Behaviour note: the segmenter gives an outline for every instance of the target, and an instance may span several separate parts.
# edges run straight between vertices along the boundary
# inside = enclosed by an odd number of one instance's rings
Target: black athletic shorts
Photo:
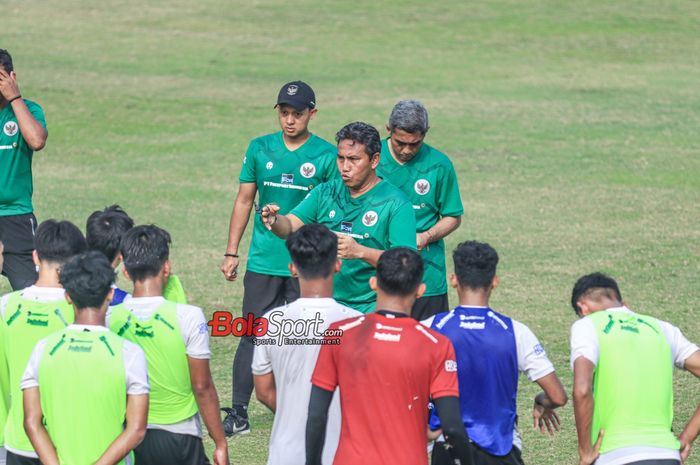
[[[18,290],[34,284],[37,278],[36,268],[31,256],[34,249],[34,235],[37,225],[35,216],[30,212],[29,214],[6,216],[0,216],[0,239],[4,247],[4,262],[2,272],[8,278],[13,289]]]
[[[252,313],[255,317],[259,317],[272,308],[278,307],[296,300],[299,296],[300,292],[298,278],[267,275],[251,271],[246,271],[243,282],[244,286],[244,293],[242,305],[242,311],[243,317],[247,317],[248,313]]]
[[[144,439],[134,451],[135,457],[135,463],[139,465],[211,465],[205,454],[202,439],[194,436],[183,434],[179,434],[157,429],[148,429]]]
[[[13,453],[8,450],[6,453],[6,465],[42,465],[38,458],[31,458],[19,455]]]
[[[488,453],[474,444],[470,443],[473,461],[473,465],[524,465],[521,455],[521,451],[514,446],[509,454],[505,456],[496,456]],[[431,465],[452,465],[454,462],[444,447],[445,442],[435,442],[433,449]]]
[[[410,316],[418,321],[424,320],[438,313],[449,311],[449,307],[447,294],[441,294],[443,295],[429,296],[424,296],[414,302]]]

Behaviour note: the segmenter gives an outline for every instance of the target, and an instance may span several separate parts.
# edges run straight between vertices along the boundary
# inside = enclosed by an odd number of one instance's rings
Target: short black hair
[[[612,278],[600,272],[594,272],[580,277],[575,284],[572,291],[571,304],[577,315],[581,315],[581,310],[578,306],[577,302],[582,298],[587,297],[597,298],[602,296],[622,302],[622,297],[617,282]]]
[[[14,70],[12,58],[9,52],[4,49],[0,49],[0,65],[8,74]]]
[[[101,253],[97,251],[87,251],[71,258],[63,266],[59,276],[60,282],[70,297],[77,309],[92,308],[100,308],[105,301],[115,279],[115,273],[109,260]]]
[[[169,257],[169,247],[172,239],[168,232],[154,225],[141,225],[133,228],[126,232],[122,238],[120,247],[125,268],[133,281],[142,281],[158,274]]]
[[[380,289],[387,294],[397,296],[407,296],[414,293],[421,283],[423,278],[424,268],[423,260],[420,254],[414,250],[404,247],[398,247],[383,252],[377,264],[377,284]]]
[[[87,220],[86,227],[86,240],[89,249],[100,251],[107,257],[110,262],[114,261],[118,255],[121,239],[124,234],[134,226],[134,221],[120,206],[115,204],[104,209],[93,212]]]
[[[54,219],[50,219],[41,223],[37,228],[34,239],[35,247],[39,260],[43,261],[56,263],[60,265],[64,263],[70,258],[86,250],[87,245],[84,237],[81,231],[73,223],[64,220],[60,221]]]
[[[302,278],[309,279],[326,278],[333,274],[337,256],[338,239],[336,235],[325,226],[320,224],[309,224],[303,226],[289,236],[286,240],[286,245],[292,260]]]
[[[372,159],[374,155],[381,152],[381,139],[379,133],[375,127],[363,122],[354,122],[345,126],[338,131],[335,138],[336,142],[339,143],[344,140],[348,140],[364,145],[366,154]]]
[[[496,275],[496,271],[499,260],[498,254],[494,248],[488,244],[471,240],[460,243],[453,251],[453,258],[455,273],[460,286],[471,289],[481,289],[488,288]]]

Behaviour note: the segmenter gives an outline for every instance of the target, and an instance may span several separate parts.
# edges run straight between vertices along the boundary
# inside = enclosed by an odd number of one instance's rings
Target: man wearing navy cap
[[[275,107],[281,130],[252,140],[243,159],[238,190],[230,221],[228,243],[220,269],[228,281],[235,281],[238,276],[238,268],[242,254],[239,247],[257,193],[260,206],[275,201],[284,215],[293,208],[317,185],[339,177],[335,162],[337,150],[335,146],[309,132],[308,125],[317,113],[315,93],[309,85],[301,81],[294,81],[281,86]],[[262,316],[266,311],[297,299],[299,295],[299,285],[297,279],[291,276],[288,266],[291,261],[284,241],[273,234],[259,221],[255,221],[243,283],[244,290],[242,312],[245,318],[250,312],[256,317]],[[251,367],[254,345],[252,337],[242,337],[233,362],[233,395],[232,408],[225,408],[224,431],[229,436],[250,431],[247,408],[253,388]]]

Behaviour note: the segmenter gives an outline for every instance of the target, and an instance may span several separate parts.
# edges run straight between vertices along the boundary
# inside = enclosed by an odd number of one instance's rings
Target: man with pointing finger
[[[325,225],[339,236],[338,257],[344,261],[334,283],[334,298],[342,304],[365,313],[375,310],[376,293],[369,287],[369,278],[374,275],[378,259],[385,250],[396,247],[416,248],[415,217],[412,206],[401,190],[376,175],[376,169],[380,159],[381,141],[377,129],[365,123],[355,122],[342,128],[336,135],[338,145],[337,164],[342,180],[331,181],[320,185],[309,193],[303,201],[286,215],[279,214],[279,207],[274,204],[265,205],[261,212],[263,224],[279,237],[284,238],[305,224],[318,223]]]

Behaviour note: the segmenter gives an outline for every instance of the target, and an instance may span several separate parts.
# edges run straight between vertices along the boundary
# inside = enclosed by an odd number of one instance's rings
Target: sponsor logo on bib
[[[369,227],[374,226],[377,222],[378,218],[378,214],[374,211],[368,211],[363,217],[362,221],[365,226]]]
[[[414,187],[415,192],[420,195],[426,195],[430,190],[430,186],[431,188],[429,181],[425,179],[420,179],[415,182]]]
[[[312,163],[308,162],[302,165],[300,169],[300,174],[305,178],[310,178],[314,176],[316,172],[316,168]]]
[[[3,131],[6,135],[11,137],[18,133],[18,126],[16,122],[12,121],[7,121],[3,127]]]

